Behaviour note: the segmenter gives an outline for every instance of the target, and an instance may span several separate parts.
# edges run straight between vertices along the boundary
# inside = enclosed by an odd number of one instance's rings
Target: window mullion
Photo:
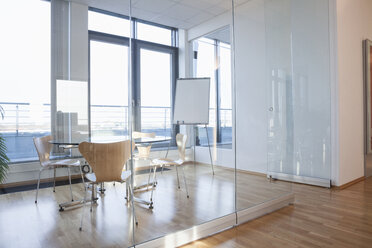
[[[215,74],[216,94],[216,111],[215,109],[216,117],[216,127],[217,143],[221,143],[221,130],[220,113],[221,97],[220,90],[221,86],[220,77],[220,43],[217,39],[214,43],[215,47]]]

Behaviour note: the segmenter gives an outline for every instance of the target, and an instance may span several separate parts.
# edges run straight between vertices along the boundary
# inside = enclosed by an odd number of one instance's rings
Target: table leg
[[[106,190],[104,187],[104,183],[100,183],[100,188],[97,190],[100,191],[101,195],[102,193],[103,195]]]

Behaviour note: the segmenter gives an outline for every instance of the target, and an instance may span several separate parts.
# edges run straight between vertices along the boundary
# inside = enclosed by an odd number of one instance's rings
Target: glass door
[[[128,57],[128,45],[126,41],[121,39],[113,40],[104,35],[91,34],[90,37],[90,130],[92,136],[121,136],[128,135]]]
[[[174,136],[175,125],[172,124],[172,107],[175,87],[174,87],[177,76],[176,63],[177,65],[177,49],[139,40],[135,40],[134,46],[134,50],[137,55],[134,61],[133,99],[135,103],[134,111],[135,119],[134,130],[149,133],[154,133],[158,136]]]
[[[372,176],[372,110],[372,103],[371,99],[372,87],[372,41],[368,40],[364,40],[365,72],[365,76],[364,74],[365,82],[365,89],[366,101],[365,105],[366,117],[365,116],[366,122],[365,134],[366,144],[365,167],[365,176],[367,177]]]
[[[141,130],[144,132],[154,132],[158,135],[165,136],[171,136],[171,130],[171,92],[172,85],[171,74],[171,54],[142,48],[140,50],[140,78],[141,92],[140,90],[141,98]]]
[[[307,3],[290,0],[281,0],[279,1],[265,1],[266,47],[266,73],[268,100],[268,175],[274,178],[322,186],[330,187],[331,157],[331,143],[330,139],[331,131],[331,104],[329,54],[329,28],[323,23],[328,23],[328,2],[317,0]],[[312,32],[303,33],[304,28]],[[318,13],[315,19],[313,13]]]

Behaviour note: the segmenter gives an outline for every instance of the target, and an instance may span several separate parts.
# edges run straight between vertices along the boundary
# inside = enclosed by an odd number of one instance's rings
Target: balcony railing
[[[13,162],[20,160],[34,160],[38,158],[33,144],[33,137],[38,137],[50,134],[51,120],[50,104],[45,103],[35,104],[16,102],[0,102],[5,111],[5,116],[3,120],[0,120],[0,132],[6,139],[8,151],[8,155]],[[108,105],[91,105],[91,130],[93,134],[105,134],[109,133],[115,135],[119,134],[124,135],[128,135],[128,121],[129,115],[128,110],[128,106]],[[171,107],[161,107],[141,106],[141,127],[143,131],[148,131],[155,132],[159,135],[170,135],[172,126],[171,119]],[[231,140],[232,113],[231,109],[220,109],[222,135],[225,139],[224,142]],[[215,123],[215,109],[211,109],[210,114],[211,123]]]

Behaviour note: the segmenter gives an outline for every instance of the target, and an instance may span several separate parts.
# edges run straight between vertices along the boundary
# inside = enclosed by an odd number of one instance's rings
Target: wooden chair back
[[[121,181],[121,175],[125,164],[131,155],[131,144],[129,139],[125,141],[118,142],[112,143],[100,143],[82,142],[79,146],[79,150],[88,163],[92,168],[95,174],[97,183],[104,182]]]
[[[150,145],[146,146],[137,146],[138,153],[138,157],[142,159],[146,159],[149,158],[150,154],[150,151],[152,146]],[[133,139],[144,138],[154,138],[156,137],[156,133],[146,133],[134,131],[133,130],[132,135]]]
[[[40,137],[36,138],[33,139],[36,150],[38,154],[39,159],[41,166],[45,167],[48,163],[50,160],[50,153],[53,146],[49,141],[50,141],[54,138],[53,137],[49,135],[49,136]]]
[[[146,159],[150,157],[150,151],[152,146],[150,145],[146,146],[143,146],[145,147],[139,146],[137,146],[138,152],[138,157],[142,159]]]
[[[178,149],[180,159],[184,161],[185,161],[185,156],[186,158],[185,152],[187,139],[187,135],[185,135],[178,133],[176,136],[176,141]]]
[[[156,137],[156,133],[146,133],[134,131],[132,133],[132,137],[133,139],[144,138],[154,138]]]

